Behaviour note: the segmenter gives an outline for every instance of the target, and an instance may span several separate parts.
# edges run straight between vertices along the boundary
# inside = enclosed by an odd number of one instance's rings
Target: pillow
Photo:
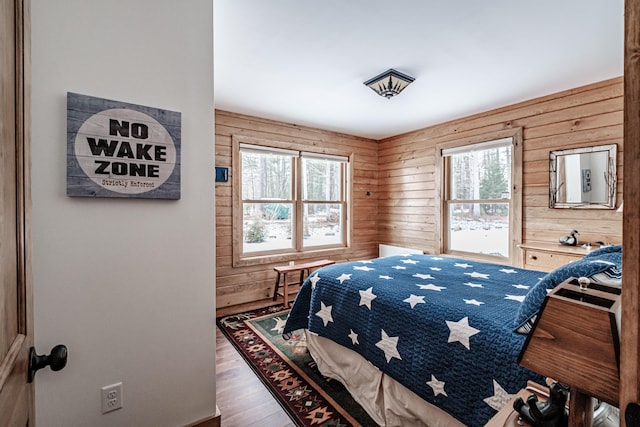
[[[615,263],[616,265],[599,273],[596,273],[589,277],[592,283],[596,283],[617,286],[621,286],[622,282],[622,269],[621,265],[622,249],[621,245],[608,245],[587,254],[584,258],[588,259],[595,258],[601,259]],[[613,254],[609,256],[602,256],[609,253]]]
[[[622,249],[621,244],[598,249],[588,254],[580,260],[572,262],[560,267],[544,276],[527,294],[519,309],[514,322],[517,333],[526,334],[530,331],[539,310],[548,292],[564,281],[571,277],[587,277],[593,282],[607,284],[620,284],[622,268]]]
[[[622,245],[609,245],[605,246],[602,246],[598,249],[594,250],[590,252],[582,258],[587,258],[599,257],[604,254],[611,253],[619,253],[621,257],[622,249]]]

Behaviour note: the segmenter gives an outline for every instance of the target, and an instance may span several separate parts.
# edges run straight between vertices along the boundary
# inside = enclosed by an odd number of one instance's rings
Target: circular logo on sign
[[[75,138],[75,156],[84,173],[94,182],[105,189],[124,194],[138,194],[154,190],[163,184],[172,175],[176,162],[176,149],[172,138],[164,126],[152,117],[142,112],[123,108],[104,110],[89,117],[81,126]]]

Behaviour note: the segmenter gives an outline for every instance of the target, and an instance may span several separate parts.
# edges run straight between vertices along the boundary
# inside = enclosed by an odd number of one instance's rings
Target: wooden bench
[[[290,294],[289,285],[301,285],[305,279],[305,272],[307,277],[308,277],[312,269],[314,269],[334,264],[335,261],[324,259],[326,260],[322,260],[305,263],[274,267],[274,269],[277,273],[277,276],[274,289],[273,300],[276,301],[279,295],[283,296],[283,303],[285,307],[289,307],[289,292]],[[300,273],[299,282],[289,282],[288,277],[288,273],[296,273]],[[282,292],[278,292],[281,285],[283,289]],[[281,278],[283,279],[281,284]]]

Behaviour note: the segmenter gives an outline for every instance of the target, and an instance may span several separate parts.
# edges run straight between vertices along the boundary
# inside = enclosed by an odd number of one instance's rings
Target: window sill
[[[292,252],[261,255],[248,257],[246,256],[233,260],[233,267],[243,267],[270,264],[283,263],[288,263],[292,261],[306,260],[314,258],[325,258],[335,256],[343,256],[348,247],[340,246],[342,247],[336,247],[313,250],[309,250],[302,252]]]
[[[506,257],[495,256],[475,253],[471,252],[457,251],[447,251],[449,252],[444,252],[440,255],[448,256],[475,261],[482,262],[486,262],[495,264],[506,265],[510,265],[515,266],[515,265],[510,258]]]

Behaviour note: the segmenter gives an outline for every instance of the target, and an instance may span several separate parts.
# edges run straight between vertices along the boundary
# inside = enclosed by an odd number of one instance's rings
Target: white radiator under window
[[[402,247],[383,244],[379,244],[379,257],[384,257],[396,255],[411,254],[421,254],[424,252],[421,250],[415,249]]]

